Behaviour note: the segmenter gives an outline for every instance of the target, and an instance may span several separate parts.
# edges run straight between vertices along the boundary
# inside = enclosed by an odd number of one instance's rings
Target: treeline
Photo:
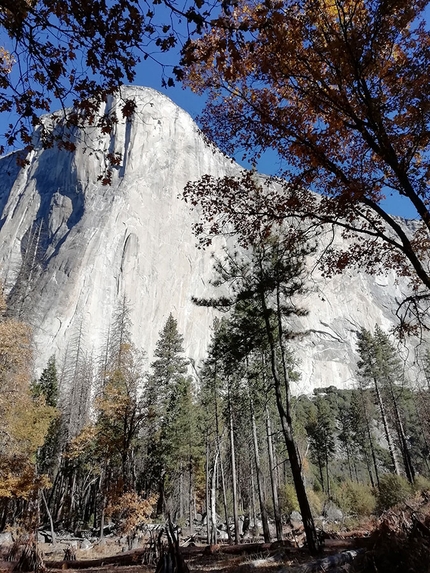
[[[216,266],[216,284],[227,286],[228,296],[195,302],[229,312],[215,322],[206,360],[192,376],[183,349],[183,339],[171,314],[159,336],[153,362],[147,367],[143,354],[131,341],[131,311],[125,300],[118,306],[100,357],[87,354],[81,330],[70,344],[65,364],[57,364],[52,357],[38,381],[31,382],[31,339],[25,325],[4,315],[0,323],[0,360],[2,383],[0,434],[0,526],[49,524],[51,531],[93,529],[102,534],[111,519],[130,535],[143,521],[169,517],[193,531],[196,515],[205,513],[208,541],[217,542],[220,520],[233,524],[226,532],[231,541],[239,542],[244,524],[261,522],[264,539],[282,538],[282,524],[293,509],[302,512],[310,550],[318,550],[313,519],[329,500],[351,515],[365,515],[394,502],[421,485],[429,485],[430,391],[427,381],[423,388],[409,385],[390,337],[377,326],[373,334],[363,329],[358,334],[357,388],[342,391],[332,387],[315,390],[313,396],[291,396],[290,382],[300,380],[300,368],[293,355],[295,333],[290,324],[305,311],[294,303],[294,297],[304,291],[306,249],[272,238],[246,254],[228,253]],[[428,354],[424,355],[424,370],[430,372]]]

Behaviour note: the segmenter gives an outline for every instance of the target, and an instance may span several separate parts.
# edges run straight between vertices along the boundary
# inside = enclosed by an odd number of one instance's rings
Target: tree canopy
[[[280,174],[289,182],[263,190],[246,176],[239,182],[206,178],[188,188],[187,197],[202,204],[211,228],[218,216],[230,223],[240,221],[247,230],[294,215],[315,223],[339,225],[344,235],[357,239],[351,248],[343,249],[328,248],[324,262],[331,273],[358,264],[370,270],[389,268],[410,278],[414,296],[405,301],[403,309],[418,314],[418,302],[429,297],[430,273],[428,262],[430,221],[429,200],[430,85],[427,72],[430,60],[430,33],[424,17],[429,0],[290,0],[255,3],[239,0],[197,39],[189,42],[183,52],[183,80],[197,92],[207,94],[208,101],[201,119],[205,132],[229,154],[241,152],[253,163],[267,150],[275,150],[281,162]],[[415,227],[407,229],[383,207],[382,199],[392,195],[402,196],[416,210],[419,220]]]
[[[59,145],[70,150],[75,149],[69,128],[88,125],[99,125],[106,134],[112,130],[118,118],[112,110],[99,112],[110,93],[118,92],[122,84],[134,82],[137,64],[142,60],[156,60],[160,65],[160,84],[173,85],[172,75],[160,56],[182,42],[201,22],[203,15],[197,16],[196,5],[202,6],[204,2],[185,2],[185,4],[161,0],[37,0],[19,0],[12,2],[5,0],[0,4],[0,113],[11,118],[5,134],[5,144],[0,147],[0,154],[19,141],[29,149],[34,145],[33,130],[37,128],[39,138],[45,146]],[[44,121],[39,115],[50,111],[53,103],[61,106],[62,112],[55,115],[53,125]],[[127,118],[134,112],[133,101],[124,100],[121,112]],[[20,157],[21,163],[25,163],[25,154]]]

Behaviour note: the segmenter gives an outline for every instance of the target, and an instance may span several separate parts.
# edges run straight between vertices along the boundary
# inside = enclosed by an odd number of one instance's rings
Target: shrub
[[[348,481],[341,483],[336,492],[336,502],[344,513],[354,514],[360,517],[370,515],[375,511],[376,505],[376,498],[371,487],[369,485],[346,480]]]
[[[324,494],[316,492],[314,489],[308,489],[306,493],[307,493],[308,500],[313,517],[322,515],[322,513],[324,502]]]
[[[412,495],[412,489],[408,481],[404,477],[393,474],[384,474],[380,479],[378,497],[378,509],[382,511],[387,509],[399,503],[403,502]]]
[[[430,491],[430,480],[422,475],[418,475],[415,479],[413,486],[413,490],[418,493],[420,493],[426,491]]]
[[[299,506],[294,486],[292,484],[286,483],[279,493],[279,500],[281,513],[286,515],[290,515],[294,511],[299,511]]]

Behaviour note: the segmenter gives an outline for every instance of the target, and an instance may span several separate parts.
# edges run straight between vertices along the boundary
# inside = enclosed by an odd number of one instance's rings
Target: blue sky
[[[184,109],[195,119],[203,109],[205,99],[201,96],[197,96],[188,89],[183,89],[180,85],[172,88],[163,88],[161,84],[160,67],[149,59],[139,65],[134,84],[151,87],[160,91],[169,97],[178,105]],[[406,218],[417,218],[417,213],[410,201],[396,194],[390,193],[388,189],[386,199],[381,202],[381,206],[391,214]],[[257,167],[260,172],[265,174],[276,175],[279,169],[279,162],[276,153],[266,152],[258,163]],[[174,55],[170,53],[168,56],[162,56],[163,63],[175,65],[176,61]],[[430,5],[424,11],[427,24],[430,24]],[[242,164],[239,156],[235,159]],[[422,72],[428,74],[428,70]]]
[[[171,88],[162,88],[159,67],[152,63],[148,65],[140,65],[137,74],[135,84],[154,88],[171,98],[174,102],[189,113],[195,119],[202,110],[204,105],[204,98],[195,94],[188,89],[184,89],[179,86]],[[387,210],[390,214],[406,218],[416,218],[416,212],[409,200],[396,195],[391,195],[381,202],[382,207]],[[279,162],[275,153],[267,152],[261,159],[258,164],[258,170],[262,173],[276,175],[279,168]],[[235,159],[241,164],[240,156]]]
[[[188,89],[184,89],[179,85],[174,87],[166,88],[162,87],[161,69],[160,65],[148,58],[148,59],[138,64],[136,76],[134,83],[136,85],[151,87],[158,90],[168,96],[178,105],[189,113],[193,118],[197,117],[203,108],[205,100],[203,96],[198,96],[194,94]],[[414,218],[417,214],[408,201],[398,196],[390,196],[381,204],[389,213],[407,218]],[[266,174],[277,174],[279,166],[276,154],[268,152],[262,157],[257,166],[259,171]],[[173,53],[159,57],[165,65],[176,65],[178,56]],[[7,125],[13,118],[7,116],[7,113],[0,116],[0,134],[5,131]],[[7,46],[8,42],[0,32],[0,45]],[[169,70],[167,69],[165,74],[169,75]],[[241,163],[240,158],[237,157],[238,162]]]

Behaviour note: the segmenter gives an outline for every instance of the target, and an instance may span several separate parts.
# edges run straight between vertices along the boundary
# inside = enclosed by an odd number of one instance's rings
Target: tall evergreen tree
[[[292,242],[275,236],[271,236],[254,245],[248,256],[227,252],[224,261],[218,261],[216,268],[217,278],[214,282],[215,286],[229,285],[231,296],[218,299],[195,301],[203,305],[225,308],[234,308],[243,301],[250,301],[252,307],[258,309],[263,323],[266,337],[272,381],[283,435],[288,453],[289,460],[310,551],[317,554],[320,546],[303,480],[301,464],[295,440],[292,419],[290,373],[286,340],[291,334],[285,319],[307,313],[295,304],[294,295],[304,292],[305,257],[312,249],[296,236]]]
[[[329,498],[331,494],[330,487],[329,462],[335,453],[336,449],[335,434],[335,419],[327,401],[318,396],[315,403],[316,407],[315,417],[309,421],[306,428],[310,439],[310,444],[312,455],[318,466],[320,475],[321,485],[323,489],[327,494]]]
[[[41,473],[48,473],[52,480],[60,462],[60,460],[63,432],[63,418],[58,410],[58,415],[51,421],[44,444],[39,450],[38,455],[38,468]],[[55,357],[51,355],[46,367],[42,372],[39,381],[33,384],[33,393],[36,397],[43,396],[47,405],[53,408],[57,408],[59,400],[59,392],[57,371]]]
[[[403,369],[397,354],[387,335],[376,325],[374,335],[363,328],[359,334],[358,345],[360,359],[357,365],[360,378],[365,385],[371,385],[375,392],[377,402],[379,409],[393,469],[396,474],[400,474],[400,465],[398,459],[398,448],[402,454],[406,476],[411,483],[414,479],[414,471],[406,438],[402,418],[399,409],[395,388],[400,379]],[[394,437],[397,433],[397,444]]]
[[[156,485],[159,495],[157,511],[160,515],[166,508],[166,496],[172,494],[176,484],[174,478],[178,475],[179,467],[184,460],[178,454],[183,448],[184,443],[190,436],[186,430],[194,421],[191,391],[192,387],[190,379],[187,375],[188,361],[183,355],[183,337],[178,331],[176,319],[170,314],[158,340],[155,351],[155,359],[151,365],[152,371],[148,379],[144,398],[149,424],[147,431],[148,455],[147,467],[150,473],[151,489]]]

